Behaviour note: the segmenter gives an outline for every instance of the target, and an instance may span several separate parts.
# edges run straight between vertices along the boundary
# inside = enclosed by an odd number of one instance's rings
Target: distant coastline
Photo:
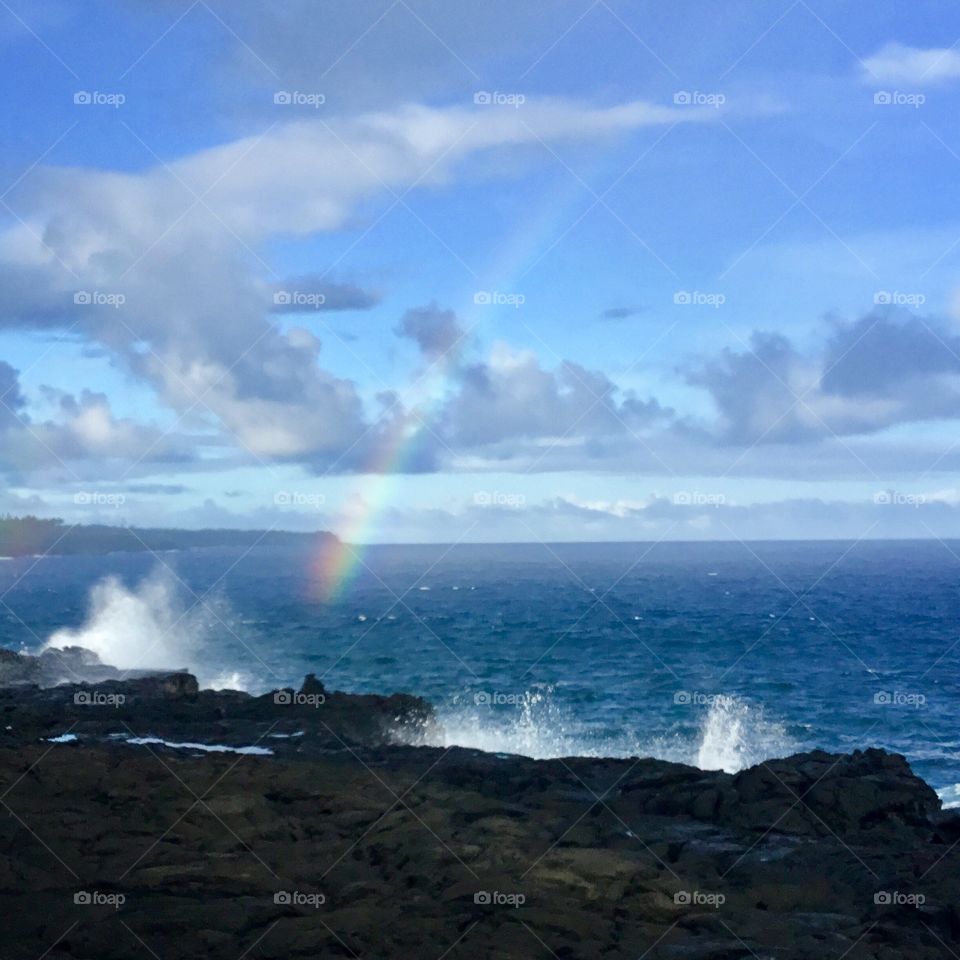
[[[113,552],[156,552],[207,547],[238,547],[294,545],[337,539],[334,534],[323,531],[304,533],[276,530],[203,529],[199,530],[125,527],[101,524],[89,525],[71,525],[58,518],[45,519],[32,516],[20,517],[0,517],[0,557],[15,557],[35,555],[100,555]]]

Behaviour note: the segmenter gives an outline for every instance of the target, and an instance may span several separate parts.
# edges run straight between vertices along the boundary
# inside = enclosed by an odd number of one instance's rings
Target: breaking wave
[[[514,695],[487,692],[462,695],[437,708],[437,719],[422,730],[398,730],[397,739],[442,747],[457,746],[542,759],[577,756],[606,757],[652,757],[684,763],[704,769],[734,772],[762,761],[797,751],[782,724],[766,718],[763,708],[731,696],[716,696],[683,718],[664,719],[665,731],[637,730],[616,721],[605,726],[578,718],[576,705],[557,696],[552,686],[539,684]],[[222,646],[213,642],[233,615],[223,599],[185,596],[170,570],[159,568],[131,588],[115,577],[104,578],[91,589],[86,619],[78,628],[58,630],[49,637],[44,649],[80,646],[95,652],[103,662],[123,670],[154,669],[187,669],[196,674],[202,687],[248,689],[258,686],[251,674],[225,666]]]
[[[679,727],[659,736],[638,735],[630,731],[604,732],[580,723],[553,697],[553,687],[539,686],[514,697],[507,696],[497,702],[492,694],[461,698],[438,710],[437,720],[423,730],[407,734],[408,739],[433,746],[458,746],[505,754],[516,754],[542,759],[577,756],[608,757],[652,757],[688,764],[706,770],[720,769],[733,773],[767,759],[787,756],[798,749],[781,723],[765,718],[764,709],[731,696],[714,697],[692,728]]]
[[[783,757],[795,752],[796,745],[791,742],[782,724],[768,720],[762,707],[754,706],[731,696],[722,696],[713,700],[701,725],[696,755],[692,765],[705,770],[719,769],[732,773],[769,759]]]
[[[208,601],[186,605],[179,595],[174,575],[161,567],[130,589],[120,579],[111,576],[102,580],[91,589],[86,620],[77,629],[61,629],[51,635],[43,649],[80,646],[95,652],[103,663],[125,670],[136,669],[196,669],[203,663],[203,651],[219,618]]]

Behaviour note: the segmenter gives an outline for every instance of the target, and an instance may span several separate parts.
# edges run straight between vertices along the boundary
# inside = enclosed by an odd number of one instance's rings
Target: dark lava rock
[[[732,789],[720,813],[723,819],[762,830],[780,829],[786,832],[839,833],[847,835],[875,827],[928,825],[942,805],[934,790],[914,776],[904,757],[873,748],[845,756],[816,751],[782,760],[768,761],[737,774],[731,782]]]
[[[155,957],[296,958],[332,957],[619,958],[926,960],[948,956],[960,937],[960,818],[939,812],[939,801],[901,757],[876,749],[841,756],[815,752],[761,764],[733,776],[655,760],[577,758],[543,761],[403,743],[435,720],[428,704],[412,696],[360,696],[328,691],[312,676],[299,688],[253,697],[241,692],[200,690],[187,672],[44,687],[36,681],[36,661],[0,655],[7,686],[0,690],[0,953],[11,960]],[[206,751],[197,746],[270,749],[273,755]]]
[[[159,672],[141,670],[121,671],[114,667],[102,663],[95,652],[80,647],[71,646],[63,648],[49,648],[37,656],[21,654],[0,647],[0,687],[31,685],[50,687],[65,683],[96,683],[107,679],[134,678],[152,675]]]
[[[299,692],[301,696],[325,696],[326,691],[323,684],[316,678],[315,674],[311,673],[306,675]]]

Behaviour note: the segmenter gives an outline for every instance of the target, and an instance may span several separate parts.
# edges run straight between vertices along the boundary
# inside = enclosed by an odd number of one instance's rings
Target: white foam
[[[766,718],[762,707],[753,706],[734,697],[718,696],[703,711],[693,735],[674,730],[641,738],[628,729],[615,734],[601,733],[571,719],[554,697],[552,687],[540,686],[513,697],[508,705],[485,702],[476,705],[470,696],[438,711],[438,719],[422,729],[402,729],[396,732],[400,740],[442,747],[460,746],[497,754],[517,754],[537,759],[577,756],[606,757],[651,757],[696,766],[705,770],[722,770],[733,773],[767,759],[787,756],[797,750],[781,724]]]
[[[224,670],[209,678],[199,678],[199,684],[203,689],[246,691],[250,689],[252,679],[250,675],[242,671],[232,670]]]
[[[176,742],[166,741],[161,738],[148,736],[124,738],[123,742],[133,745],[162,745],[170,748],[196,750],[204,752],[219,753],[224,752],[245,755],[269,756],[274,754],[269,748],[254,746],[233,747],[228,745],[185,742]]]
[[[44,649],[76,645],[94,651],[104,663],[123,669],[156,669],[193,668],[199,660],[198,654],[216,622],[210,611],[209,602],[195,604],[188,610],[180,603],[173,575],[164,568],[160,568],[131,590],[116,577],[107,577],[92,587],[86,620],[78,629],[59,629],[48,639]]]
[[[220,744],[211,744],[188,742],[177,742],[167,741],[161,738],[152,736],[140,737],[131,737],[124,733],[108,734],[108,738],[131,745],[160,745],[176,749],[184,749],[212,753],[232,753],[242,755],[273,756],[273,751],[268,748],[256,746],[246,746],[236,747]],[[78,742],[78,735],[71,733],[66,733],[47,739],[49,743],[69,743]],[[274,737],[290,736],[294,737],[301,736],[302,732],[289,735],[278,734]]]
[[[701,737],[695,761],[695,766],[705,770],[722,770],[733,773],[768,759],[786,756],[794,751],[783,725],[765,719],[763,707],[754,707],[734,697],[720,696],[714,699],[701,726]]]
[[[572,719],[556,700],[552,686],[537,685],[519,694],[508,694],[511,703],[503,705],[468,696],[438,710],[438,720],[420,729],[403,728],[396,732],[400,740],[442,747],[459,746],[501,755],[515,754],[538,759],[577,756],[637,756],[639,746],[635,738],[626,733],[614,739],[597,737],[594,732]]]
[[[413,737],[429,745],[446,747],[457,746],[504,754],[516,754],[541,759],[585,754],[586,748],[569,728],[555,702],[550,687],[539,687],[515,696],[516,703],[504,707],[472,703],[469,698],[439,711],[438,721],[422,731],[412,731]]]

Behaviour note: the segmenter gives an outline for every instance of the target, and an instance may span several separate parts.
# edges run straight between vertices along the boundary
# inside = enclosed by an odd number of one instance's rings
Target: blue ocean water
[[[118,666],[190,667],[208,685],[241,687],[256,692],[298,682],[313,671],[331,688],[386,693],[402,690],[425,696],[439,708],[440,724],[427,734],[431,741],[533,755],[652,755],[731,771],[759,760],[817,747],[841,752],[877,744],[903,753],[948,802],[960,801],[959,543],[866,542],[386,546],[365,548],[357,577],[334,602],[322,600],[311,554],[298,548],[212,549],[176,553],[13,559],[0,563],[0,644],[34,652],[47,643],[81,643]]]

